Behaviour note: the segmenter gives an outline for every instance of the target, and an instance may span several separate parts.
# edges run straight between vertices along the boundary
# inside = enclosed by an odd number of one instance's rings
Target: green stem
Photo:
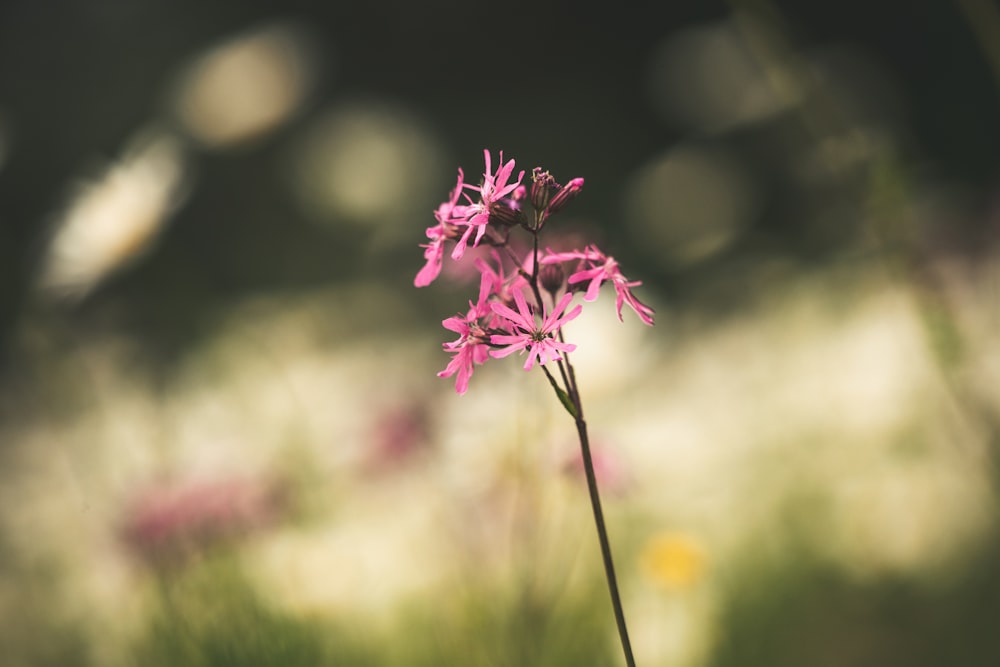
[[[577,430],[579,435],[588,488],[598,535],[606,577],[614,611],[619,635],[627,666],[636,667],[628,634],[623,608],[619,592],[610,545],[600,500],[589,442],[586,423],[581,416],[576,419]],[[576,405],[578,412],[580,408],[577,398]]]
[[[602,559],[619,635],[627,667],[635,667],[634,659],[617,582],[611,549],[599,494],[586,424],[584,417],[574,369],[569,360],[568,354],[564,353],[558,364],[565,387],[564,391],[544,364],[539,364],[560,401],[574,419],[579,437],[587,484],[600,545]],[[542,308],[542,299],[538,285],[539,253],[538,234],[537,230],[539,221],[536,216],[536,228],[532,230],[533,240],[533,262],[532,273],[528,278],[530,286],[540,309]],[[559,340],[564,341],[561,327],[557,333]]]

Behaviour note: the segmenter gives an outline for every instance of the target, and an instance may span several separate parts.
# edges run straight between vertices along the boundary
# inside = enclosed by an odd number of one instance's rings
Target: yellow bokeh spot
[[[657,584],[669,589],[678,590],[689,588],[697,584],[703,578],[707,563],[707,555],[705,549],[698,541],[687,535],[676,533],[664,533],[656,536],[647,543],[641,554],[641,565],[644,573]]]

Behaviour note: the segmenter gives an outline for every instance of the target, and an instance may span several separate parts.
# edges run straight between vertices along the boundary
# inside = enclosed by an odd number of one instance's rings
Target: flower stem
[[[581,399],[576,380],[574,368],[570,362],[568,353],[564,353],[563,358],[557,362],[566,390],[561,389],[544,363],[540,365],[559,399],[574,418],[579,437],[590,499],[599,540],[604,568],[615,616],[618,631],[627,667],[636,667],[628,634],[623,608],[618,588],[614,565],[595,474],[586,423],[584,419]],[[531,230],[533,237],[533,256],[532,271],[528,279],[530,287],[540,309],[543,303],[538,285],[539,251],[538,230],[541,220],[536,212],[535,228]],[[561,326],[556,333],[560,341],[564,340]]]
[[[605,573],[611,598],[618,630],[627,667],[636,667],[629,638],[617,582],[610,545],[597,486],[586,423],[582,417],[582,411],[577,397],[576,404],[579,416],[575,419],[580,442],[582,455],[590,498],[599,539]]]

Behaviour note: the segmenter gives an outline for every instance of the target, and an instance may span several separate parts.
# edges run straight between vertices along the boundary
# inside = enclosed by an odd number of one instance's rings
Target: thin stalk
[[[574,368],[569,361],[568,353],[563,353],[563,359],[557,363],[566,391],[560,398],[561,402],[568,395],[568,399],[572,404],[572,411],[579,437],[587,484],[600,545],[602,559],[619,635],[627,667],[635,667],[634,659],[617,582],[611,549],[599,494],[590,446],[586,423],[584,419],[580,394],[577,386]],[[532,273],[528,278],[530,286],[541,309],[542,299],[538,286],[539,252],[538,235],[537,231],[538,223],[536,218],[536,229],[532,230],[533,238],[533,260]],[[558,395],[561,391],[550,371],[542,364],[540,366]],[[565,342],[561,327],[557,333],[559,340]]]
[[[574,392],[573,397],[579,415],[576,420],[576,425],[579,436],[587,483],[600,544],[604,568],[613,607],[619,635],[627,666],[636,667],[630,642],[617,582],[611,550],[597,485],[586,424],[583,418],[578,395]]]

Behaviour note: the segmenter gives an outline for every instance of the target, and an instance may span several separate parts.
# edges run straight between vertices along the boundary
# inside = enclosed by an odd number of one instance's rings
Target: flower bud
[[[508,227],[521,224],[525,220],[521,211],[514,202],[504,201],[495,202],[490,206],[489,223],[496,223]]]
[[[545,264],[540,267],[538,276],[540,284],[545,290],[554,296],[563,287],[565,280],[565,273],[560,264]]]
[[[539,167],[534,167],[532,175],[532,183],[530,195],[530,200],[536,211],[543,211],[548,204],[553,190],[559,187],[548,171],[544,171]]]
[[[570,201],[578,195],[584,183],[584,178],[574,178],[565,186],[560,189],[551,199],[545,209],[544,217],[548,217],[557,213]]]

